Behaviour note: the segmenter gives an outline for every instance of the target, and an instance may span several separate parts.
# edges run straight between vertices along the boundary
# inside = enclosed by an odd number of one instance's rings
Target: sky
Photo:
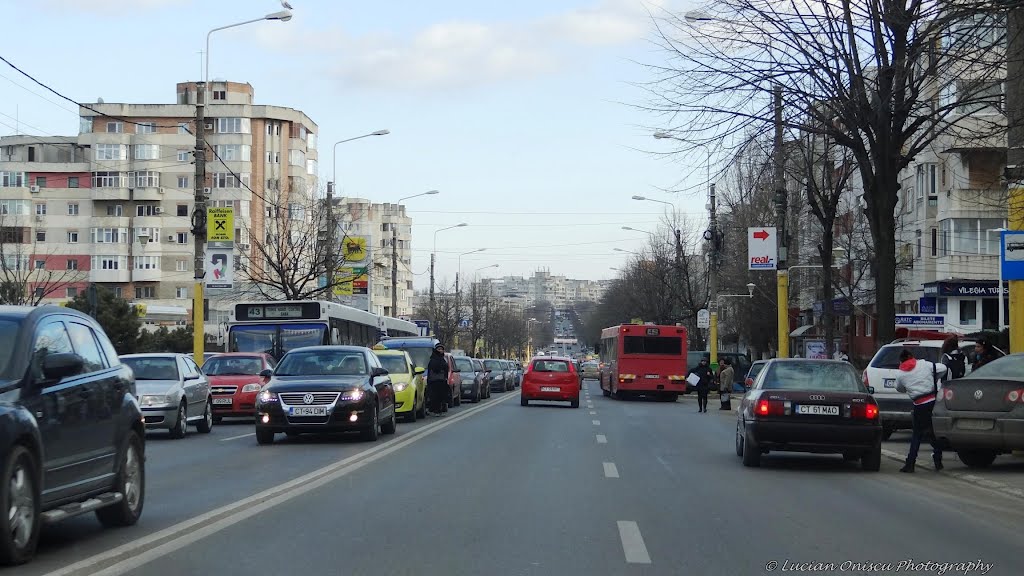
[[[610,279],[631,255],[614,249],[639,251],[650,238],[645,233],[622,230],[623,226],[654,231],[669,206],[630,199],[635,194],[673,203],[676,210],[690,218],[702,218],[705,202],[699,175],[705,159],[664,156],[671,144],[651,137],[667,121],[637,108],[649,98],[636,84],[653,79],[643,64],[661,64],[665,58],[652,43],[651,12],[691,8],[687,0],[520,0],[513,2],[466,0],[396,0],[385,2],[342,0],[288,0],[294,8],[291,22],[264,21],[212,34],[209,77],[253,84],[256,102],[301,109],[319,125],[319,179],[332,180],[332,143],[385,128],[391,134],[339,145],[336,160],[338,194],[387,202],[436,188],[441,194],[411,199],[405,204],[413,219],[414,287],[426,289],[435,230],[465,222],[467,226],[436,235],[438,283],[453,282],[460,253],[486,249],[460,258],[462,278],[527,275],[541,268],[572,278]],[[256,18],[283,9],[278,0],[0,0],[6,26],[0,53],[36,78],[79,102],[173,103],[176,82],[199,79],[206,33],[212,28]],[[15,134],[15,117],[23,135],[72,135],[78,130],[77,110],[0,63],[0,135]]]

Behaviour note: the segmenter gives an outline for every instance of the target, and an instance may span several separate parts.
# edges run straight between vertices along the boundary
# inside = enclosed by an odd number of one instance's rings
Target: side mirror
[[[875,388],[872,386],[868,386],[868,393],[873,395],[874,393],[875,395]]]
[[[58,381],[64,378],[79,374],[83,371],[84,365],[84,359],[79,355],[72,353],[56,353],[45,356],[43,361],[42,370],[44,376],[47,381]]]
[[[389,372],[383,368],[374,368],[371,373],[371,376],[375,378],[383,376],[388,376]]]
[[[418,374],[417,375],[425,373],[425,368],[417,366],[415,367],[414,368],[414,374]]]
[[[272,377],[273,373],[273,370],[269,369],[265,369],[259,372],[260,377],[268,380]]]

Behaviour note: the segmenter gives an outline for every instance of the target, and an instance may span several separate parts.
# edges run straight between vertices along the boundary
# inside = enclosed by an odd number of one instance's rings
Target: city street
[[[602,397],[596,381],[588,381],[584,403],[576,411],[561,405],[520,407],[517,392],[495,395],[491,400],[454,409],[446,418],[400,425],[398,434],[374,445],[347,438],[279,438],[274,446],[258,447],[249,424],[221,424],[209,435],[192,434],[178,442],[158,433],[147,437],[147,498],[141,522],[134,528],[103,531],[91,515],[46,528],[35,562],[2,572],[21,576],[125,574],[165,575],[196,574],[757,574],[797,569],[801,563],[835,563],[835,571],[819,565],[803,566],[809,574],[841,571],[844,562],[869,563],[988,563],[988,574],[1019,574],[1019,529],[1024,523],[1024,500],[925,469],[911,476],[898,473],[899,463],[885,458],[880,473],[868,473],[836,456],[767,455],[760,469],[743,468],[733,449],[734,412],[697,412],[692,397],[673,404],[642,401],[623,402]],[[922,566],[898,572],[940,574],[939,568]],[[963,566],[945,573],[986,573]],[[906,451],[899,441],[886,444],[894,452]]]

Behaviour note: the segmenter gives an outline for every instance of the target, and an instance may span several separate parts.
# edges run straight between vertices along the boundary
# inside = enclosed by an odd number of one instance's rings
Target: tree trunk
[[[895,333],[895,322],[896,254],[895,234],[896,220],[894,212],[896,201],[887,201],[889,197],[896,199],[899,188],[897,170],[890,170],[883,176],[877,177],[871,191],[877,199],[868,205],[872,215],[870,222],[875,251],[875,296],[877,327],[875,334],[875,348],[893,340]],[[886,189],[894,191],[887,194]]]
[[[834,231],[834,222],[824,227],[821,245],[819,247],[822,266],[823,280],[822,324],[826,343],[826,356],[831,359],[835,353],[834,344],[834,318],[833,301],[834,297],[833,280],[833,247]]]

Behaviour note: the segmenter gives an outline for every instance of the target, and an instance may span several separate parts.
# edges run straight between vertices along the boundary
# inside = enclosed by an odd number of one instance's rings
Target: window
[[[4,171],[0,173],[0,187],[24,187],[27,180],[27,174],[24,172],[12,172]]]
[[[66,270],[78,270],[79,268],[77,259],[68,259],[66,263]]]
[[[187,287],[176,287],[176,299],[188,299],[188,291]]]
[[[938,239],[938,232],[937,228],[931,228],[931,233],[930,254],[932,257],[936,257],[938,253],[937,241]]]
[[[37,176],[35,179],[35,185],[40,188],[46,188],[47,186],[47,178],[44,176]]]
[[[134,256],[134,264],[133,268],[136,270],[160,270],[160,257],[156,256]]]
[[[178,125],[177,134],[182,135],[190,134],[189,123],[179,123]]]
[[[179,217],[187,217],[189,213],[187,204],[178,204],[176,207],[176,215]]]
[[[100,161],[127,160],[127,147],[119,144],[96,144],[94,150],[95,160]]]
[[[129,178],[127,173],[113,172],[93,172],[93,187],[100,188],[124,188],[128,187],[128,182]]]
[[[136,241],[143,237],[148,237],[147,243],[160,243],[160,233],[161,229],[157,227],[140,227],[133,230],[135,242]]]
[[[27,160],[28,162],[32,162],[36,161],[35,147],[29,146],[27,149]]]
[[[267,163],[272,164],[278,163],[279,156],[277,152],[271,151],[267,151]]]
[[[315,133],[310,132],[308,135],[307,144],[307,150],[316,150],[317,146],[317,137]]]
[[[188,264],[187,260],[180,259],[176,261],[176,271],[181,272],[188,272]]]
[[[307,175],[315,175],[317,172],[317,164],[316,160],[307,160]]]
[[[79,130],[80,134],[87,134],[92,132],[93,124],[93,119],[90,117],[80,117],[80,126]]]
[[[138,144],[134,146],[134,151],[133,155],[136,160],[157,160],[160,156],[160,149],[159,145],[153,144]]]
[[[156,128],[155,123],[149,122],[144,122],[140,123],[136,123],[136,134],[152,134],[156,132]]]
[[[75,176],[76,177],[68,177],[67,180],[67,187],[70,188],[79,188],[79,177]]]
[[[36,241],[39,242],[45,242],[46,240],[46,232],[43,230],[37,230],[36,235]]]
[[[962,256],[967,255],[997,255],[999,251],[999,233],[995,230],[1004,227],[1004,219],[991,219],[957,218],[940,221],[943,236],[942,241],[942,255]]]
[[[292,149],[289,152],[289,165],[303,167],[306,165],[305,154],[302,150]]]
[[[623,354],[652,354],[681,355],[683,350],[682,345],[682,339],[678,337],[636,336],[625,336],[623,346]]]
[[[250,178],[248,173],[239,174],[241,181],[232,173],[228,172],[229,173],[213,173],[213,188],[240,188],[249,185]]]
[[[290,220],[301,221],[305,218],[305,212],[304,208],[301,204],[295,203],[289,203],[288,208],[289,218]]]
[[[140,171],[130,173],[130,187],[137,188],[156,188],[160,186],[160,173],[156,171]]]
[[[973,299],[964,299],[960,301],[960,325],[972,325],[977,324],[977,300]]]
[[[184,232],[180,232],[176,234],[176,242],[179,244],[188,244],[188,233]]]
[[[135,289],[135,299],[151,299],[156,297],[156,292],[154,287],[150,286],[137,286]]]
[[[91,257],[91,265],[93,269],[104,270],[116,270],[127,269],[127,256],[105,255],[100,255]]]
[[[12,215],[17,216],[29,214],[30,207],[30,202],[26,200],[0,200],[0,215]]]
[[[226,91],[224,90],[214,90],[212,96],[213,94],[213,100],[219,100],[223,101],[226,100]]]
[[[916,246],[915,255],[917,258],[922,256],[922,230],[916,230],[915,233]]]
[[[953,222],[951,218],[940,222],[941,231],[940,250],[940,256],[949,256],[952,246]]]
[[[177,176],[177,188],[189,188],[189,176]]]
[[[46,203],[35,203],[35,214],[41,216],[47,214]]]
[[[943,315],[948,314],[948,298],[939,298],[937,301],[937,314]]]
[[[34,269],[37,270],[45,270],[45,260],[36,259],[34,263]]]
[[[106,208],[106,215],[111,216],[118,217],[123,216],[123,205],[108,205]]]
[[[77,297],[78,293],[78,288],[76,287],[68,287],[66,290],[66,297],[69,298],[73,298]]]
[[[250,133],[250,119],[246,118],[218,118],[216,121],[216,133],[239,133],[246,134]]]
[[[43,326],[36,334],[32,357],[33,362],[32,371],[37,378],[42,378],[42,361],[45,356],[52,354],[70,353],[74,352],[70,339],[63,323],[55,321]]]
[[[67,235],[67,239],[69,244],[75,244],[79,242],[79,233],[76,231],[68,231]]]
[[[874,318],[870,317],[865,317],[865,324],[864,337],[873,337]]]
[[[251,149],[250,145],[238,144],[220,144],[215,146],[216,156],[225,161],[246,161],[250,159]]]
[[[142,217],[160,215],[161,211],[159,205],[147,204],[143,205],[137,205],[137,216]]]
[[[267,126],[267,134],[268,136],[273,135],[273,123],[268,121]]]
[[[123,133],[123,122],[106,122],[106,133]]]
[[[115,296],[119,298],[123,298],[123,287],[121,286],[115,286],[113,289]]]
[[[973,114],[985,115],[1000,114],[1004,111],[1004,93],[1003,82],[978,80],[957,81],[957,96],[958,102],[957,113],[966,115]]]
[[[93,228],[91,232],[91,241],[94,243],[128,243],[127,228]]]

